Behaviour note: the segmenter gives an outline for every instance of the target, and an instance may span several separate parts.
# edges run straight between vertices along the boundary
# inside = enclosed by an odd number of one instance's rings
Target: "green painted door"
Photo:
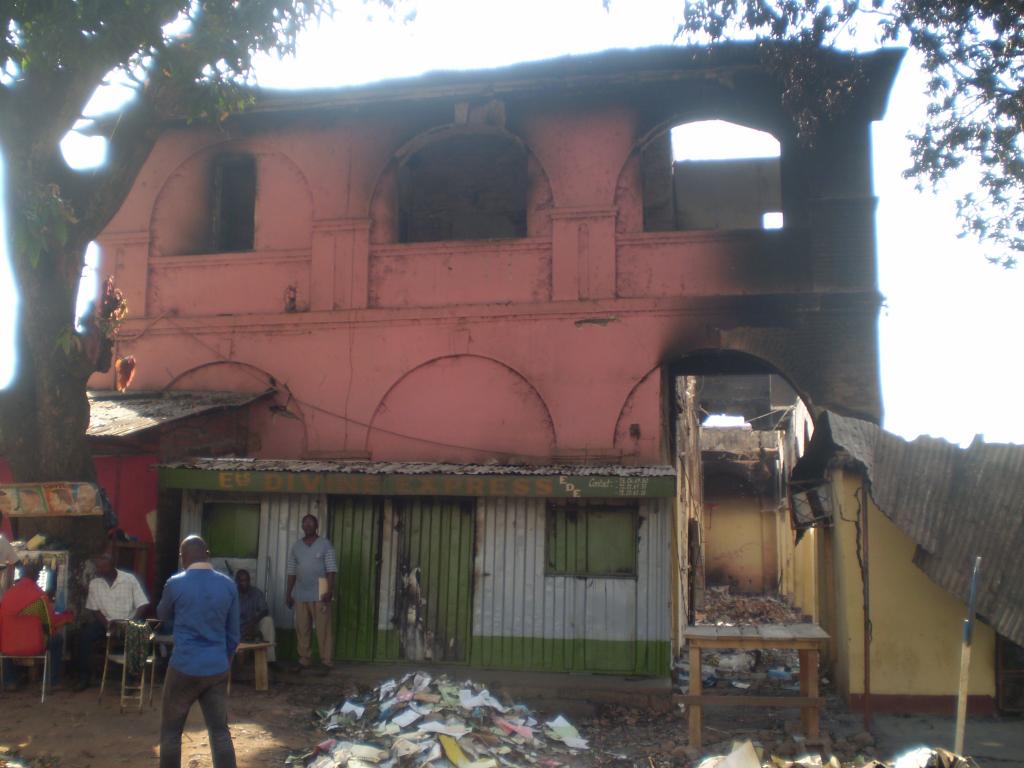
[[[376,633],[381,531],[381,499],[374,497],[331,497],[330,506],[332,517],[331,537],[336,551],[338,567],[335,608],[335,658],[346,660],[372,660],[374,656],[374,640]]]
[[[396,611],[401,657],[409,660],[467,661],[471,629],[473,548],[475,501],[471,499],[424,498],[395,498],[398,526],[398,546],[396,592]]]

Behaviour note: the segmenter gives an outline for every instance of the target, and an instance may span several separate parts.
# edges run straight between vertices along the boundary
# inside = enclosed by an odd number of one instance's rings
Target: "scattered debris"
[[[727,652],[718,654],[715,666],[719,672],[752,672],[756,662],[754,654],[743,651],[736,652]]]
[[[435,678],[421,671],[387,681],[361,696],[352,697],[327,710],[317,711],[320,726],[330,736],[307,754],[290,756],[284,765],[299,768],[390,768],[400,765],[429,766],[433,768],[511,768],[533,766],[548,768],[573,764],[573,755],[588,748],[588,743],[563,715],[541,724],[523,704],[503,704],[486,689],[471,682],[454,682],[446,676]]]
[[[761,595],[733,595],[729,586],[708,587],[705,593],[703,609],[695,612],[695,624],[700,625],[725,626],[749,626],[769,624],[784,624],[803,623],[809,621],[798,609],[777,598]]]
[[[904,754],[896,759],[894,763],[894,768],[977,768],[977,764],[972,758],[961,756],[947,750],[939,748],[920,747]]]
[[[799,654],[791,649],[763,649],[754,651],[724,650],[703,653],[701,676],[704,689],[717,687],[721,681],[724,687],[736,693],[747,692],[754,694],[772,695],[799,690],[796,680],[799,674]],[[705,591],[703,609],[696,611],[696,624],[718,626],[756,626],[768,624],[788,624],[805,623],[810,620],[796,608],[777,598],[763,595],[734,595],[729,586],[714,586]],[[682,656],[674,663],[674,683],[676,692],[685,693],[689,686],[690,669],[688,659]]]
[[[925,747],[915,749],[899,757],[893,762],[883,762],[862,754],[849,762],[843,762],[835,755],[825,758],[815,752],[803,753],[791,760],[777,754],[768,755],[764,749],[750,740],[734,742],[728,755],[717,755],[706,757],[698,763],[698,768],[979,768],[973,759],[955,754],[944,749]]]

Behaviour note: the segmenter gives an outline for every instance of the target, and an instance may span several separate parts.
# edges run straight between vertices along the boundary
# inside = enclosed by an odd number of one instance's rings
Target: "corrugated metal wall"
[[[447,537],[463,543],[473,526],[471,635],[467,661],[473,666],[568,671],[581,670],[667,674],[670,656],[672,499],[640,500],[639,509],[637,572],[636,578],[587,578],[545,575],[545,499],[485,498],[476,501],[475,520],[468,526],[458,525],[459,536]],[[260,545],[256,584],[265,590],[277,627],[293,628],[293,617],[284,602],[287,550],[301,534],[300,520],[308,512],[321,519],[321,533],[335,539],[334,532],[329,531],[326,496],[273,494],[261,497]],[[380,562],[373,658],[379,660],[400,658],[397,593],[402,552],[412,553],[413,540],[403,542],[404,516],[395,499],[384,499],[375,513],[383,516],[380,528]],[[208,499],[225,500],[225,494],[184,493],[181,534],[200,532],[202,503]],[[441,547],[443,525],[438,536],[419,537],[421,550],[431,540],[441,548],[423,550],[431,563],[447,562],[444,556],[453,543]],[[339,647],[339,658],[354,657]],[[367,648],[360,646],[359,658],[365,658]],[[466,597],[459,588],[453,594]]]
[[[301,535],[301,518],[307,514],[315,514],[321,522],[321,535],[327,536],[326,497],[322,495],[292,494],[270,494],[262,496],[198,492],[184,492],[182,502],[181,535],[201,534],[203,504],[207,501],[237,500],[242,501],[258,501],[261,506],[258,562],[254,584],[264,590],[276,626],[280,628],[294,628],[293,613],[285,604],[287,550]]]
[[[397,609],[395,598],[398,580],[398,554],[399,536],[396,527],[395,501],[387,497],[384,501],[381,546],[381,561],[379,582],[377,616],[377,637],[374,655],[377,660],[392,660],[400,658],[400,650]]]
[[[367,661],[374,659],[378,578],[378,554],[380,550],[380,533],[382,500],[378,497],[349,497],[330,497],[332,541],[337,555],[339,588],[336,592],[335,611],[335,658]]]
[[[638,569],[636,578],[587,578],[545,575],[545,499],[492,498],[479,500],[478,521],[479,536],[474,568],[476,579],[473,616],[473,665],[573,670],[652,671],[667,665],[671,613],[670,586],[671,500],[641,501],[638,537]],[[659,658],[647,658],[653,652]]]
[[[394,499],[397,515],[399,542],[397,575],[401,582],[396,597],[401,654],[404,659],[430,659],[436,661],[468,661],[472,596],[474,500],[427,497]]]

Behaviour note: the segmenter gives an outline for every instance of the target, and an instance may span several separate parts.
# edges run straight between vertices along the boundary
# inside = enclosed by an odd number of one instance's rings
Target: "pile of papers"
[[[841,762],[835,755],[826,760],[818,754],[806,754],[793,760],[767,754],[748,740],[744,742],[734,742],[730,754],[705,757],[696,768],[978,768],[977,763],[971,758],[958,755],[940,748],[922,747],[914,749],[899,757],[893,763],[859,757],[853,762]]]
[[[318,712],[321,727],[329,736],[310,753],[291,757],[285,765],[306,768],[396,768],[400,766],[429,766],[433,768],[498,768],[505,765],[514,768],[551,768],[573,764],[572,755],[589,747],[574,726],[562,716],[540,723],[524,705],[502,703],[486,689],[471,682],[454,682],[444,675],[436,678],[419,671],[397,680],[388,680],[362,696],[348,699],[332,708]]]

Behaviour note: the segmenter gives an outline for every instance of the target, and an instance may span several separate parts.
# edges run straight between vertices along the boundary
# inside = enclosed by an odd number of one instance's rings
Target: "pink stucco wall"
[[[244,129],[177,128],[168,130],[152,153],[124,206],[100,238],[103,275],[113,273],[128,299],[131,318],[122,328],[116,352],[138,358],[135,388],[263,389],[273,381],[290,416],[262,405],[251,413],[257,455],[268,457],[324,456],[463,461],[522,461],[611,459],[628,462],[665,462],[662,367],[696,350],[727,349],[753,354],[782,371],[814,405],[833,406],[843,398],[854,412],[877,412],[877,366],[874,362],[874,308],[832,309],[823,294],[874,295],[871,270],[847,269],[867,279],[847,285],[821,266],[838,260],[836,243],[808,224],[777,232],[644,232],[638,152],[653,119],[621,97],[580,101],[518,99],[500,130],[524,144],[529,154],[528,237],[523,239],[397,244],[396,168],[417,144],[451,129],[439,108],[409,107],[395,113],[366,110],[245,124]],[[209,210],[208,176],[211,159],[223,151],[252,153],[259,167],[254,251],[220,254],[197,253]],[[861,209],[871,208],[870,182],[845,190]],[[110,387],[110,375],[96,375],[91,385]],[[870,245],[853,255],[870,263]]]

